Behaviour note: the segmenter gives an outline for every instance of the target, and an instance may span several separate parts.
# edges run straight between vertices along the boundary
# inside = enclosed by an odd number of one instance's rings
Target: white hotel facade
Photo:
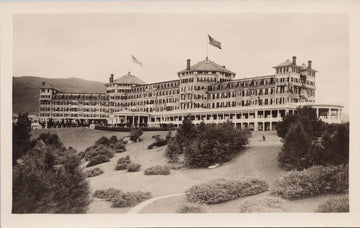
[[[234,79],[235,73],[207,58],[191,66],[190,58],[186,62],[186,68],[177,73],[179,80],[174,80],[147,84],[135,76],[129,73],[117,79],[112,74],[106,86],[106,93],[64,93],[50,85],[43,84],[40,89],[40,106],[39,111],[40,121],[47,121],[51,118],[54,122],[65,121],[95,123],[101,122],[113,126],[141,126],[158,127],[171,124],[176,126],[180,126],[185,116],[190,116],[195,125],[201,122],[218,124],[230,120],[236,127],[258,131],[274,131],[278,122],[289,112],[293,112],[297,107],[306,105],[315,108],[319,118],[328,123],[340,123],[343,105],[337,104],[321,104],[315,102],[315,79],[317,71],[313,69],[311,60],[306,64],[297,65],[295,55],[291,61],[287,60],[280,64],[273,67],[275,72],[271,75]]]

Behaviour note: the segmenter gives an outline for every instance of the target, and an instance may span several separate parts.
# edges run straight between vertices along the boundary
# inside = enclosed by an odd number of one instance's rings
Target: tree
[[[42,139],[38,138],[34,147],[29,150],[22,158],[22,162],[13,167],[13,204],[12,213],[85,213],[90,202],[90,192],[89,185],[80,166],[80,158],[76,155],[76,151],[70,148],[60,147],[56,147],[59,143],[52,143],[48,140],[46,144]],[[48,139],[54,139],[58,138],[51,135]]]
[[[217,126],[216,124],[206,125],[202,122],[199,126],[194,126],[188,118],[184,118],[182,126],[178,130],[176,136],[169,141],[165,154],[172,162],[177,162],[179,154],[184,153],[185,159],[185,164],[189,167],[193,168],[200,167],[206,167],[218,163],[223,163],[231,160],[234,155],[241,150],[242,145],[247,144],[248,133],[235,128],[231,122],[224,123]]]
[[[23,114],[20,113],[19,116],[17,123],[13,126],[13,165],[16,164],[18,158],[19,158],[25,154],[29,148],[31,134],[30,136],[31,126],[31,122],[28,117],[27,113]]]
[[[289,113],[284,117],[282,121],[278,123],[277,128],[277,132],[279,137],[285,138],[286,135],[289,131],[291,127],[295,125],[299,120],[302,124],[304,129],[307,134],[314,138],[319,137],[321,136],[322,126],[323,128],[323,123],[322,121],[318,119],[315,109],[314,109],[309,106],[303,106],[305,107],[300,107],[295,110],[294,113]]]
[[[280,153],[279,152],[278,160],[282,168],[286,170],[297,169],[301,170],[302,169],[310,167],[311,165],[307,158],[308,154],[311,150],[312,140],[310,136],[305,131],[302,124],[299,120],[296,124],[291,127],[285,137],[284,143]]]

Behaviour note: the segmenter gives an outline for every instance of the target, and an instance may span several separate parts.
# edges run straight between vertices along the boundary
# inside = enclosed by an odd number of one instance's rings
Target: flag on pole
[[[132,55],[131,54],[132,60],[133,62],[141,66],[142,67],[143,67],[142,63]]]
[[[209,35],[208,34],[209,40],[209,44],[218,48],[221,49],[221,42],[220,42],[216,40],[212,37]]]

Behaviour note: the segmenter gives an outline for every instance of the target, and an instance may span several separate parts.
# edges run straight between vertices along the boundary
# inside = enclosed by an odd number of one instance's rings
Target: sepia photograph
[[[11,113],[1,124],[8,126],[8,151],[1,150],[1,154],[8,153],[6,161],[10,171],[8,207],[10,216],[29,215],[50,216],[56,214],[68,215],[119,216],[126,218],[133,216],[191,216],[195,219],[202,216],[230,216],[234,219],[255,214],[261,216],[291,216],[301,214],[313,216],[351,216],[352,206],[359,203],[350,186],[350,128],[356,115],[350,115],[351,18],[347,12],[248,12],[199,10],[175,11],[130,10],[134,8],[130,3],[129,10],[87,12],[30,12],[25,10],[11,16],[11,54],[10,75],[1,74],[1,79],[10,81],[6,99]]]

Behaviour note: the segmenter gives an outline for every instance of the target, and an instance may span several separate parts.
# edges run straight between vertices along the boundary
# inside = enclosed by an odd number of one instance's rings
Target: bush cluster
[[[93,146],[88,147],[84,152],[80,153],[79,152],[79,156],[83,158],[87,161],[89,161],[87,167],[93,166],[99,164],[107,162],[114,156],[114,153],[120,153],[125,151],[127,149],[125,148],[126,142],[125,143],[123,139],[118,140],[116,136],[114,136],[110,137],[110,139],[104,136],[98,139]]]
[[[99,155],[92,157],[89,159],[89,164],[88,162],[87,167],[89,167],[97,165],[103,163],[109,162],[110,160],[110,158],[108,156],[104,155]]]
[[[84,152],[84,158],[86,161],[90,161],[94,157],[101,155],[105,156],[109,158],[112,158],[114,155],[113,151],[107,146],[100,144],[101,145],[96,145],[88,147]]]
[[[203,207],[199,204],[193,203],[188,203],[186,204],[181,206],[177,211],[177,213],[204,213],[205,211]]]
[[[162,166],[159,165],[155,166],[149,168],[144,171],[145,175],[169,175],[170,173],[170,168],[166,166]]]
[[[341,165],[337,166],[316,166],[300,171],[291,171],[286,175],[275,182],[271,189],[272,194],[283,198],[290,199],[295,199],[305,197],[313,196],[326,193],[347,193],[349,188],[349,174],[348,165]]]
[[[153,136],[153,139],[154,137],[156,141],[153,143],[149,145],[148,144],[148,149],[151,149],[155,147],[159,147],[167,145],[168,142],[171,138],[171,132],[169,132],[165,139],[162,138],[158,135]]]
[[[214,204],[223,202],[246,196],[254,195],[268,190],[268,184],[261,180],[253,178],[241,180],[236,180],[216,179],[210,182],[204,184],[196,185],[190,188],[188,192],[187,197],[188,201],[194,203],[201,203]]]
[[[131,207],[141,202],[151,198],[152,197],[151,193],[147,192],[143,192],[139,191],[135,192],[122,192],[122,191],[118,189],[108,188],[110,189],[102,190],[96,190],[93,195],[93,197],[98,198],[104,199],[111,202],[111,207],[117,207],[115,208],[122,207]]]
[[[130,140],[134,142],[138,142],[138,141],[140,137],[143,133],[142,129],[140,128],[133,128],[132,130],[131,128],[130,135]]]
[[[178,162],[178,155],[184,153],[186,166],[191,168],[200,167],[207,167],[214,164],[227,162],[231,160],[235,154],[241,150],[242,146],[248,143],[248,137],[250,136],[250,132],[234,128],[233,124],[229,122],[217,125],[216,124],[206,125],[202,122],[199,126],[194,126],[189,119],[185,116],[182,126],[177,131],[175,137],[169,140],[167,149],[165,154],[171,162]]]
[[[85,172],[86,177],[94,177],[102,174],[103,172],[103,170],[97,167],[86,171]]]
[[[12,213],[85,213],[90,202],[90,193],[89,186],[84,173],[80,166],[81,161],[74,149],[63,147],[58,136],[47,134],[43,134],[38,138],[32,142],[32,146],[24,154],[21,158],[21,163],[17,163],[13,168],[13,192]]]
[[[325,202],[319,205],[317,211],[320,212],[337,212],[335,213],[342,212],[349,212],[349,195],[344,195],[337,197],[326,200]]]
[[[296,109],[294,113],[288,113],[277,126],[278,135],[284,139],[284,143],[278,158],[279,164],[283,169],[288,170],[296,169],[299,170],[307,168],[316,165],[331,165],[348,164],[349,156],[349,124],[327,124],[318,119],[316,112],[313,108],[305,106],[301,108]]]
[[[151,198],[151,193],[147,192],[144,192],[138,191],[136,192],[130,192],[124,193],[115,198],[114,197],[111,201],[111,206],[116,208],[121,207],[131,207],[136,205],[139,204],[139,203]]]
[[[134,163],[130,163],[127,168],[127,171],[130,172],[136,172],[140,171],[141,164]]]
[[[121,126],[103,126],[97,125],[96,124],[95,129],[101,130],[112,131],[125,132],[129,132],[131,129],[127,127]],[[169,126],[152,127],[140,126],[141,127],[143,131],[171,131],[175,129],[176,128],[172,125],[167,125]]]
[[[277,197],[267,196],[268,197],[264,197],[257,199],[251,199],[244,202],[240,205],[240,212],[243,213],[251,213],[270,212],[283,212],[283,209],[282,204],[284,200],[281,200],[283,199]]]
[[[108,200],[106,201],[111,201],[111,199],[115,198],[119,195],[122,194],[122,191],[118,189],[110,188],[109,188],[105,190],[97,190],[93,193],[93,197]]]
[[[115,168],[115,170],[123,170],[127,169],[128,166],[131,162],[130,157],[128,154],[126,157],[122,157],[118,159],[117,164]]]

